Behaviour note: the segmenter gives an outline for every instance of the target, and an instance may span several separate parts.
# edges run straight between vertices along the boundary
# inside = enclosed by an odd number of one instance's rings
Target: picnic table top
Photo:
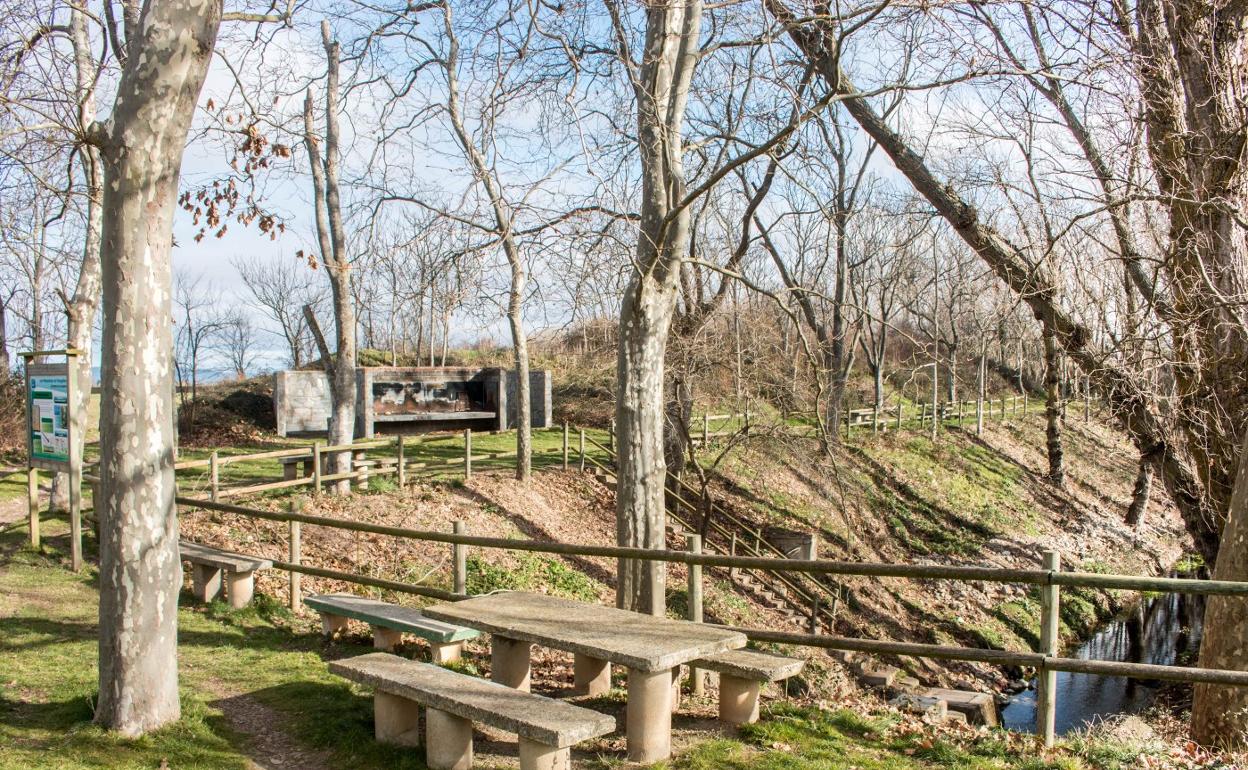
[[[746,646],[747,638],[741,633],[701,624],[664,618],[539,594],[523,592],[501,592],[462,601],[435,605],[424,610],[426,616],[500,636],[590,656],[645,672],[663,671],[701,657]]]

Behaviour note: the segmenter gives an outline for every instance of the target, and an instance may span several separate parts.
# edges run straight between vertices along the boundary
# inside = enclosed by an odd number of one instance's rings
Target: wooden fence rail
[[[455,591],[308,566],[292,552],[291,561],[273,561],[276,568],[443,600],[458,600],[466,597],[466,580],[460,574],[468,546],[569,556],[587,556],[689,564],[691,584],[696,575],[700,585],[691,587],[690,596],[702,596],[700,567],[735,568],[849,576],[977,581],[1039,585],[1049,594],[1042,604],[1041,627],[1055,627],[1059,618],[1058,587],[1069,586],[1248,597],[1248,582],[1201,580],[1061,571],[1056,552],[1045,552],[1041,569],[810,560],[712,554],[702,551],[700,538],[688,539],[688,550],[680,551],[551,542],[468,535],[460,521],[451,533],[374,524],[302,513],[296,509],[286,512],[266,511],[194,498],[177,497],[179,505],[280,522],[291,522],[447,544],[453,549]],[[805,634],[750,628],[738,628],[753,640],[841,650],[1032,667],[1040,672],[1036,732],[1045,745],[1054,743],[1056,691],[1050,674],[1056,671],[1248,687],[1248,672],[1243,671],[1076,659],[1057,656],[1055,646],[1045,633],[1042,652],[1024,653],[966,647],[851,638],[813,633]]]

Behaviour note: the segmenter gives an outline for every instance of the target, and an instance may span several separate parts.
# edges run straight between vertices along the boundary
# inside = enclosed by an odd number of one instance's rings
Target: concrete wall
[[[328,376],[322,371],[280,371],[274,374],[274,407],[278,434],[282,436],[303,433],[327,433],[331,405]]]
[[[553,377],[549,370],[530,370],[529,376],[530,390],[530,416],[532,428],[547,428],[553,425],[552,387]],[[515,406],[518,401],[518,376],[514,370],[507,371],[506,405],[507,421],[504,429],[514,428],[519,422]]]
[[[357,371],[356,437],[373,437],[382,424],[373,420],[373,382],[400,382],[406,380],[424,382],[451,381],[476,381],[484,385],[489,411],[496,411],[496,417],[486,420],[457,423],[432,421],[388,422],[386,428],[408,432],[469,428],[476,430],[507,430],[515,427],[518,422],[515,406],[518,380],[514,372],[506,372],[505,378],[501,369],[475,369],[450,367],[416,368],[360,367]],[[327,432],[331,403],[328,377],[323,371],[283,371],[275,374],[274,407],[279,435]],[[553,376],[549,370],[530,371],[531,410],[530,415],[532,428],[543,428],[553,426],[552,390]]]

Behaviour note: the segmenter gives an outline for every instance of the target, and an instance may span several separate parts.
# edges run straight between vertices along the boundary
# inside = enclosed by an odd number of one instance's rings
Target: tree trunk
[[[322,40],[327,59],[325,150],[323,158],[314,129],[312,95],[310,90],[305,98],[304,113],[305,145],[308,151],[313,184],[316,228],[323,263],[330,282],[335,325],[336,350],[332,368],[329,373],[331,400],[328,439],[331,445],[346,445],[354,442],[356,415],[356,313],[351,287],[351,265],[346,250],[339,189],[339,129],[338,125],[339,71],[339,45],[331,37],[328,22],[322,22]],[[352,471],[352,451],[331,453],[330,473],[341,474]],[[335,482],[335,493],[345,495],[350,493],[350,478]]]
[[[672,204],[685,198],[682,130],[690,80],[697,62],[702,3],[698,0],[651,4],[646,7],[646,36],[640,64],[629,61],[635,93],[642,178],[639,231],[636,259],[621,303],[617,363],[617,434],[618,442],[617,539],[618,545],[659,549],[665,546],[664,372],[666,343],[673,316],[681,267],[689,239],[690,215],[687,205],[674,209]],[[621,607],[660,616],[665,612],[665,566],[658,561],[619,560],[616,603]],[[629,50],[625,41],[621,40],[621,52]]]
[[[1244,670],[1248,663],[1245,652],[1248,647],[1248,596],[1209,596],[1204,621],[1206,632],[1201,644],[1199,666],[1203,668]],[[1248,688],[1202,684],[1196,684],[1194,692],[1190,734],[1197,741],[1205,745],[1243,744],[1245,735],[1245,716],[1248,712]],[[1212,579],[1228,581],[1248,581],[1248,548],[1243,547],[1248,538],[1248,436],[1240,454],[1240,461],[1228,519],[1223,538],[1228,547],[1222,549],[1213,570]]]
[[[173,373],[171,327],[171,267],[172,223],[183,151],[195,104],[207,72],[221,16],[221,0],[173,0],[147,3],[128,43],[129,51],[108,127],[93,127],[105,167],[101,257],[104,317],[102,352],[101,500],[96,501],[100,524],[99,697],[94,718],[99,724],[133,737],[180,718],[177,671],[177,603],[181,583],[174,478]]]
[[[504,189],[493,168],[464,125],[460,104],[458,73],[459,42],[453,27],[451,5],[446,3],[443,7],[445,32],[449,41],[448,53],[443,62],[447,80],[447,113],[456,137],[474,173],[474,178],[482,187],[489,199],[497,234],[503,247],[510,273],[508,296],[507,317],[513,345],[513,357],[517,377],[516,400],[517,480],[526,481],[530,478],[532,457],[530,364],[523,318],[523,304],[527,278],[526,266],[515,236],[514,210],[504,198]],[[443,336],[443,366],[450,333]],[[449,302],[443,320],[449,324]],[[493,141],[493,135],[487,133],[487,140]]]
[[[74,295],[67,305],[67,347],[79,350],[79,355],[71,360],[76,364],[76,402],[72,407],[81,415],[87,415],[93,381],[92,370],[93,333],[101,288],[100,261],[102,173],[98,148],[85,144],[80,151],[86,188],[86,214],[83,256]],[[79,8],[71,5],[71,28],[80,126],[90,126],[96,111],[94,92],[97,69],[91,53],[86,14]],[[52,482],[50,507],[54,510],[67,510],[70,506],[68,473],[56,473]],[[81,429],[72,436],[81,458],[87,426],[84,419]],[[0,356],[0,361],[7,361],[7,356]]]
[[[1062,407],[1063,400],[1061,391],[1059,346],[1051,323],[1046,319],[1042,325],[1045,360],[1046,414],[1046,451],[1048,463],[1047,479],[1060,488],[1064,483],[1064,474],[1063,451],[1061,435]]]
[[[1138,532],[1142,528],[1150,499],[1150,495],[1154,470],[1154,463],[1153,459],[1142,455],[1139,461],[1136,480],[1133,491],[1131,501],[1124,522],[1133,530]]]

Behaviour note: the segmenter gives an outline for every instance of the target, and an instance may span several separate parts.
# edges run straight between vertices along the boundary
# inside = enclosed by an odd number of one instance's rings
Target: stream
[[[1200,598],[1181,594],[1164,594],[1144,600],[1129,613],[1110,622],[1073,653],[1074,658],[1172,665],[1184,654],[1198,650],[1202,628],[1203,604]],[[1081,729],[1099,720],[1121,714],[1139,713],[1148,707],[1161,683],[1157,681],[1057,672],[1057,688],[1056,729],[1058,734]],[[1036,706],[1035,679],[1030,688],[1014,696],[1001,712],[1002,727],[1012,730],[1034,733]]]

